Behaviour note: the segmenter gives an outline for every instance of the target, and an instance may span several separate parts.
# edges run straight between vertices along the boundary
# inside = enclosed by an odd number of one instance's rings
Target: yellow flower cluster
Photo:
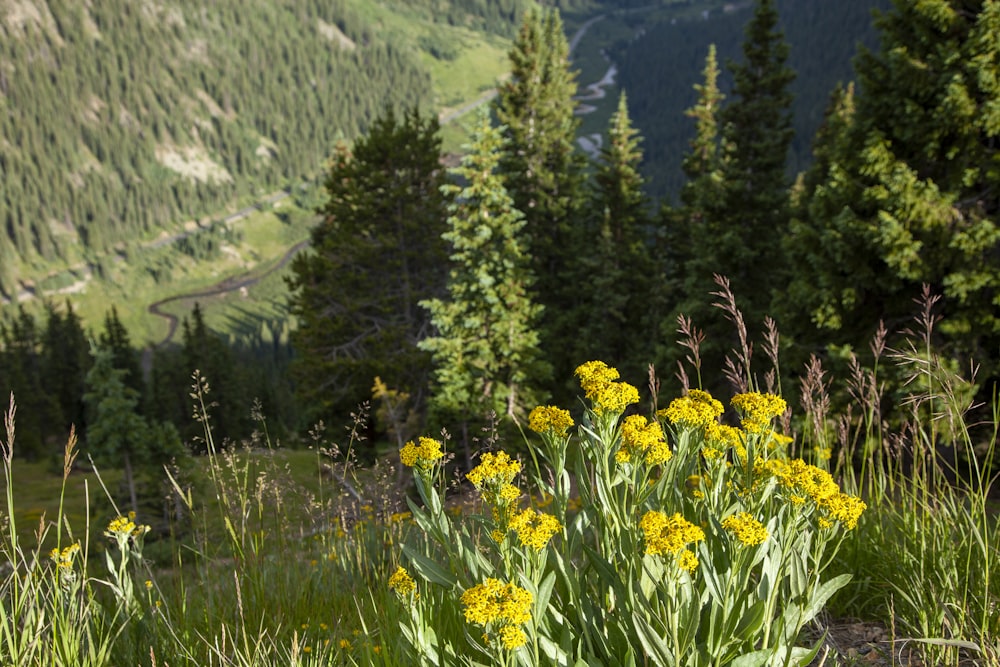
[[[575,372],[585,393],[586,398],[591,401],[594,411],[599,414],[617,414],[622,412],[627,406],[639,402],[638,390],[633,386],[627,383],[614,381],[619,378],[619,372],[600,361],[590,361],[578,367]]]
[[[697,569],[699,562],[696,556],[692,551],[685,549],[680,554],[677,560],[679,568],[688,572],[691,573]]]
[[[504,647],[510,651],[525,644],[527,639],[519,626],[532,620],[530,612],[534,597],[530,592],[513,584],[505,584],[496,579],[488,578],[483,582],[465,591],[461,596],[466,622],[488,627],[494,627]]]
[[[765,462],[766,469],[789,494],[791,503],[802,504],[807,496],[819,507],[850,530],[856,527],[858,519],[867,506],[861,499],[841,492],[839,487],[828,472],[797,459],[787,461],[775,459]]]
[[[669,517],[661,512],[649,510],[640,521],[640,528],[643,533],[646,546],[645,554],[654,555],[675,555],[688,545],[705,539],[704,531],[699,527],[685,520],[679,512]]]
[[[755,546],[764,542],[768,538],[768,533],[764,525],[747,512],[742,512],[725,518],[721,523],[723,528],[734,535],[741,543],[747,546]]]
[[[61,550],[55,548],[49,553],[50,557],[56,564],[59,569],[68,569],[72,567],[76,555],[81,549],[79,541]]]
[[[400,460],[402,464],[408,467],[414,467],[425,471],[430,469],[436,461],[444,457],[441,443],[435,439],[424,437],[420,437],[417,445],[412,441],[407,442],[405,446],[400,450]]]
[[[771,419],[784,413],[787,407],[786,402],[780,397],[772,394],[753,392],[738,394],[731,400],[731,405],[738,410],[742,416],[741,424],[745,430],[751,433],[763,433],[768,427]]]
[[[717,423],[714,420],[705,427],[704,432],[706,442],[711,443],[716,450],[724,451],[731,448],[736,448],[743,446],[744,438],[744,434],[740,429],[727,425]]]
[[[724,411],[723,405],[706,391],[691,389],[686,396],[673,400],[668,407],[657,412],[657,416],[665,418],[673,424],[677,424],[685,428],[709,427]]]
[[[511,459],[505,451],[495,453],[487,452],[480,457],[480,464],[468,473],[466,477],[478,489],[485,487],[495,487],[498,491],[505,485],[510,485],[515,477],[521,470],[521,465],[519,461]]]
[[[134,523],[134,513],[130,513],[128,517],[124,516],[119,516],[110,522],[104,534],[107,537],[121,541],[131,538],[137,538],[149,532],[151,526],[145,525],[138,525]]]
[[[529,413],[529,428],[538,433],[546,433],[551,432],[558,436],[565,436],[567,431],[575,424],[568,411],[554,406],[537,406]]]
[[[412,593],[416,590],[416,584],[405,568],[399,566],[395,572],[388,580],[388,588],[394,591],[403,598]]]
[[[664,463],[670,459],[672,454],[667,444],[661,427],[658,422],[650,422],[642,415],[632,415],[625,418],[622,427],[621,445],[616,455],[616,460],[619,464],[632,462],[633,458],[642,460],[648,465],[658,465]]]
[[[516,531],[522,545],[541,551],[548,543],[552,536],[561,531],[561,525],[557,518],[551,515],[537,512],[533,509],[528,508],[514,516],[510,522],[510,527]]]

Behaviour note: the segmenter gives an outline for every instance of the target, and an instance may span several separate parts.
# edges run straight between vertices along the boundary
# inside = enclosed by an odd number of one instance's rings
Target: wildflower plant
[[[492,664],[627,664],[643,658],[660,665],[805,665],[819,648],[797,645],[799,633],[850,576],[827,577],[826,571],[844,535],[857,526],[866,504],[841,490],[829,472],[785,455],[790,441],[773,423],[787,408],[778,395],[743,391],[732,400],[740,425],[722,424],[723,404],[705,391],[691,390],[655,415],[625,414],[639,400],[638,389],[619,380],[618,371],[596,360],[576,369],[587,406],[577,426],[565,409],[540,405],[529,415],[531,465],[524,466],[504,451],[486,452],[466,478],[475,488],[484,512],[458,518],[441,511],[441,498],[413,511],[425,539],[404,547],[404,555],[437,603],[420,607],[420,626],[439,630],[423,634],[424,645],[411,644],[412,654],[428,664],[445,656],[485,658]],[[552,515],[523,504],[533,488],[549,501]]]

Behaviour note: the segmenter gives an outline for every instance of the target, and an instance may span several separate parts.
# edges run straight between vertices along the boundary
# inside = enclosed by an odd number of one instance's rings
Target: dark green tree
[[[1000,42],[1000,7],[995,2],[946,0],[894,1],[893,8],[876,19],[882,38],[880,51],[863,50],[856,63],[860,84],[856,97],[839,94],[816,145],[817,163],[805,179],[798,218],[787,245],[796,259],[787,308],[790,313],[802,313],[796,328],[799,333],[818,326],[828,342],[835,338],[861,346],[880,317],[892,331],[911,317],[924,283],[945,297],[940,314],[945,318],[938,330],[951,354],[981,362],[988,373],[995,375],[1000,346],[1000,168]]]
[[[92,362],[88,342],[79,317],[74,311],[71,302],[66,300],[65,313],[61,313],[51,304],[46,304],[47,320],[42,337],[40,368],[42,384],[58,403],[61,420],[57,427],[68,434],[70,427],[75,425],[77,434],[82,438],[86,439],[86,418],[84,401],[85,379]]]
[[[781,238],[786,232],[789,219],[786,158],[793,135],[790,110],[792,99],[789,87],[796,75],[787,65],[788,46],[778,25],[778,13],[774,0],[758,0],[753,17],[746,28],[742,63],[730,63],[733,79],[732,101],[721,111],[724,188],[720,207],[716,215],[721,235],[712,250],[716,273],[727,275],[746,300],[745,307],[751,317],[758,320],[770,306],[772,290],[781,284]]]
[[[61,438],[64,444],[66,433],[60,433],[60,425],[63,421],[58,401],[43,385],[42,364],[42,341],[35,319],[20,305],[17,314],[8,327],[0,322],[0,390],[7,399],[13,391],[18,408],[18,423],[17,427],[18,453],[31,460],[55,454],[57,450],[56,440]]]
[[[539,383],[547,379],[548,368],[540,353],[536,325],[540,309],[531,299],[532,275],[522,235],[526,224],[506,189],[497,168],[506,144],[500,129],[491,127],[488,115],[482,113],[469,152],[452,172],[464,186],[452,185],[445,189],[455,196],[448,219],[449,230],[443,236],[452,249],[446,298],[423,301],[438,334],[421,342],[420,347],[432,353],[435,365],[432,406],[443,421],[462,424],[462,439],[468,456],[469,426],[491,411],[517,421],[540,400]]]
[[[89,411],[87,449],[97,463],[123,468],[130,505],[133,511],[138,509],[137,477],[139,470],[164,463],[183,450],[176,429],[170,424],[151,425],[139,413],[139,394],[125,383],[126,371],[115,367],[112,351],[106,347],[98,347],[93,353],[94,361],[87,375],[84,399]]]
[[[100,345],[107,348],[111,351],[114,367],[124,371],[123,381],[140,396],[140,406],[146,389],[140,362],[140,357],[137,351],[132,345],[130,337],[119,317],[116,306],[112,305],[111,309],[105,315],[103,330],[99,338]]]
[[[606,144],[602,149],[595,173],[590,198],[591,218],[588,222],[588,248],[580,258],[582,274],[578,285],[587,285],[579,319],[575,350],[576,358],[581,361],[600,359],[612,364],[627,377],[643,377],[651,348],[642,332],[655,319],[655,305],[662,302],[653,295],[654,275],[649,234],[649,202],[643,190],[644,182],[639,170],[643,155],[640,146],[641,138],[630,119],[624,91],[610,122]]]
[[[577,209],[584,198],[582,173],[586,158],[574,148],[579,120],[575,115],[576,73],[570,69],[569,48],[558,11],[532,9],[526,13],[521,29],[510,52],[511,78],[500,87],[495,112],[508,142],[499,168],[516,209],[523,212],[525,223],[524,238],[530,250],[532,270],[536,278],[538,300],[544,307],[541,324],[544,347],[549,351],[558,378],[570,377],[575,363],[567,354],[573,347],[575,312],[580,308],[582,295],[574,280],[574,263],[584,236]]]
[[[291,308],[299,323],[291,338],[297,357],[293,363],[300,401],[314,409],[311,418],[341,419],[369,396],[375,375],[423,403],[430,372],[430,355],[416,346],[429,332],[429,318],[418,302],[442,295],[447,273],[445,244],[440,235],[445,231],[445,174],[440,165],[439,123],[413,109],[399,117],[389,109],[350,150],[340,145],[333,157],[325,184],[329,198],[320,211],[325,218],[312,232],[312,249],[294,259],[289,286],[292,291]]]

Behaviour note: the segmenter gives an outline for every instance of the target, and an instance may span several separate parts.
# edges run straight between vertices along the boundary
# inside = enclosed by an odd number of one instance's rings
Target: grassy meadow
[[[251,441],[223,448],[212,440],[209,397],[194,391],[195,406],[206,418],[206,454],[169,468],[159,477],[161,498],[132,515],[109,500],[119,496],[120,472],[90,470],[71,439],[59,464],[27,464],[16,458],[16,407],[7,410],[2,448],[6,497],[2,548],[7,564],[0,578],[0,663],[23,665],[892,665],[996,665],[1000,659],[1000,597],[995,576],[1000,547],[995,481],[1000,404],[970,406],[972,382],[936,356],[931,343],[935,324],[930,301],[907,336],[892,342],[883,332],[872,342],[873,365],[852,364],[849,377],[833,379],[814,358],[790,406],[777,386],[779,337],[769,330],[751,367],[745,333],[728,375],[732,394],[715,397],[695,386],[680,396],[650,396],[649,389],[595,359],[579,366],[580,405],[536,407],[514,437],[488,433],[476,444],[472,470],[458,471],[462,447],[445,437],[411,433],[392,416],[405,414],[405,398],[383,388],[346,425],[310,431],[307,448],[288,450],[268,439],[265,422]],[[377,418],[395,441],[378,444],[375,462],[360,464],[365,420]],[[719,372],[701,367],[697,334],[686,336],[689,379]],[[836,630],[846,624],[875,630],[867,640],[846,645]],[[906,378],[902,395],[885,396],[883,377]],[[889,399],[902,408],[891,422],[881,416]]]

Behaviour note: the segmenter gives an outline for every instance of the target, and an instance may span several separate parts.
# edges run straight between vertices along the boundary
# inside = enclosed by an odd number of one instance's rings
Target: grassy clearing
[[[0,661],[22,665],[87,664],[257,665],[544,664],[757,664],[857,664],[822,638],[831,614],[882,623],[890,639],[865,645],[865,664],[993,665],[1000,659],[1000,595],[996,581],[1000,534],[995,504],[991,506],[1000,406],[995,399],[991,419],[969,414],[969,379],[958,376],[929,346],[935,321],[930,300],[918,334],[889,345],[883,336],[875,341],[876,363],[834,384],[815,360],[802,386],[803,404],[786,413],[781,398],[754,384],[755,374],[737,375],[732,415],[705,393],[662,399],[663,411],[621,414],[641,394],[596,361],[577,369],[588,408],[574,415],[551,406],[534,412],[524,440],[489,441],[469,477],[456,474],[448,452],[457,445],[421,437],[396,454],[383,449],[376,465],[358,466],[359,425],[311,438],[311,450],[285,451],[261,437],[221,452],[206,431],[209,454],[172,473],[169,529],[147,534],[145,515],[112,523],[103,500],[90,496],[91,515],[110,525],[78,526],[79,473],[56,475],[11,459],[11,419],[4,444],[8,529],[0,545],[13,568],[0,578]],[[912,411],[890,426],[881,417],[883,373],[910,374],[907,394],[895,397]],[[40,510],[48,516],[46,550],[22,538],[22,520],[37,525]],[[771,331],[763,345],[765,363],[777,364],[777,335]],[[29,642],[17,631],[27,624],[37,629]],[[49,480],[21,486],[29,475]]]

